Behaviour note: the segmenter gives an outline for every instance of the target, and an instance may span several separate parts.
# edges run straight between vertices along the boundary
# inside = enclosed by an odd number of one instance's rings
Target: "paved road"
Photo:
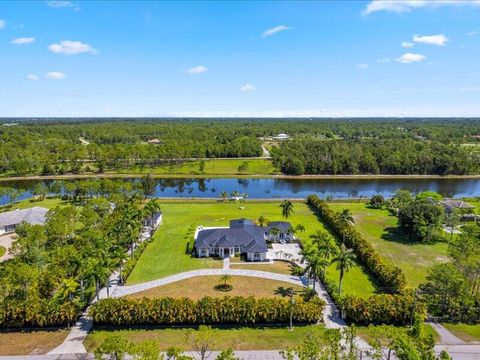
[[[448,346],[451,345],[465,345],[466,343],[462,340],[454,335],[448,330],[440,324],[434,321],[428,321],[427,323],[433,327],[436,331],[440,337],[440,344]]]

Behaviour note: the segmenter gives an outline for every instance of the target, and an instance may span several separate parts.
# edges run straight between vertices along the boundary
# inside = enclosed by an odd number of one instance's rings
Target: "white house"
[[[44,225],[46,220],[46,216],[48,209],[41,207],[35,206],[35,207],[20,210],[18,209],[11,211],[0,213],[0,235],[11,233],[15,232],[16,227],[21,223],[24,222],[28,223],[32,225]]]
[[[284,133],[279,133],[278,135],[273,137],[274,139],[279,140],[286,140],[290,138],[289,135],[288,135]]]

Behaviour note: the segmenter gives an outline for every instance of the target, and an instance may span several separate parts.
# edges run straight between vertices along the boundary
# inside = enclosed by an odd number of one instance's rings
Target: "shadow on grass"
[[[418,245],[433,245],[437,243],[443,242],[447,242],[449,241],[445,238],[437,236],[433,237],[430,241],[423,240],[411,239],[402,232],[399,227],[388,227],[384,229],[384,233],[381,235],[381,239],[391,242],[409,246]]]

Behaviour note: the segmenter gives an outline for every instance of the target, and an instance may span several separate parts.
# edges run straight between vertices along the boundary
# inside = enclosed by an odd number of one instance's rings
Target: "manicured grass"
[[[372,245],[386,261],[401,268],[404,272],[407,278],[408,284],[413,287],[417,286],[425,280],[428,269],[436,263],[448,261],[447,252],[448,244],[445,242],[425,243],[410,241],[402,234],[397,230],[397,218],[385,210],[369,208],[366,203],[355,203],[331,203],[330,205],[334,210],[339,211],[343,209],[349,209],[353,213],[356,228],[366,240],[370,242]]]
[[[0,257],[2,257],[6,252],[6,248],[2,246],[0,246]]]
[[[61,344],[69,332],[66,330],[55,330],[49,331],[45,330],[43,331],[26,331],[4,332],[0,332],[0,355],[7,356],[37,354],[44,354]]]
[[[480,324],[473,325],[465,324],[450,324],[444,323],[442,325],[454,334],[454,335],[467,342],[480,342]]]
[[[266,297],[268,298],[288,296],[285,290],[291,287],[298,293],[304,292],[304,287],[284,282],[271,280],[267,279],[238,276],[234,276],[227,282],[234,287],[231,291],[225,292],[216,289],[215,287],[223,282],[219,276],[205,276],[203,277],[197,277],[184,280],[151,289],[128,296],[130,298],[139,298],[146,297],[150,298],[161,297],[171,297],[175,298],[186,297],[193,299],[199,299],[205,296],[215,297],[234,296],[243,296]]]
[[[273,264],[251,264],[246,262],[241,264],[231,263],[230,266],[231,269],[242,269],[255,270],[271,272],[283,274],[288,275],[292,275],[292,264],[286,261],[274,261]]]
[[[161,202],[164,222],[154,236],[154,241],[148,245],[128,279],[129,284],[144,282],[156,279],[177,273],[202,268],[222,267],[222,262],[208,258],[200,259],[190,256],[185,253],[187,242],[193,243],[193,234],[196,226],[228,226],[229,219],[242,218],[255,219],[262,215],[273,221],[282,219],[281,214],[280,201],[268,202],[248,201],[241,203],[206,201],[197,202],[185,201],[170,202],[165,200]],[[294,214],[288,219],[294,227],[298,224],[304,225],[306,232],[299,234],[303,241],[309,241],[309,236],[324,228],[304,202],[294,202]],[[375,290],[374,285],[362,268],[358,265],[345,274],[343,287],[346,293],[367,296]],[[328,270],[327,275],[337,281],[338,273],[333,264]]]
[[[285,327],[271,328],[259,327],[237,328],[218,328],[214,349],[219,350],[230,348],[237,350],[277,350],[300,344],[307,333],[312,332],[324,332],[323,326],[295,326],[292,332]],[[141,329],[121,330],[95,330],[88,335],[84,343],[87,351],[92,352],[107,336],[117,335],[134,342],[139,342],[147,340],[152,340],[158,343],[162,350],[166,350],[170,347],[177,347],[184,351],[191,350],[192,347],[187,343],[185,335],[187,329],[175,328],[157,329],[145,330]]]
[[[33,201],[29,199],[24,200],[0,207],[0,212],[13,210],[18,209],[24,209],[33,207],[37,206],[47,208],[49,209],[54,208],[59,205],[66,205],[70,203],[61,199],[57,197],[50,197],[40,201]]]
[[[281,173],[273,167],[271,160],[267,159],[218,159],[216,160],[205,160],[205,166],[203,172],[200,169],[200,161],[190,161],[177,165],[164,165],[151,168],[149,167],[135,167],[127,169],[122,169],[115,171],[118,173],[140,173],[163,174],[167,174],[216,175],[265,175]],[[245,162],[248,164],[247,170],[241,173],[238,171],[238,167]]]
[[[372,327],[362,326],[358,326],[357,328],[358,334],[361,338],[368,342],[372,337]],[[428,324],[423,324],[423,330],[426,335],[431,334],[436,342],[440,341],[440,337],[433,327]]]

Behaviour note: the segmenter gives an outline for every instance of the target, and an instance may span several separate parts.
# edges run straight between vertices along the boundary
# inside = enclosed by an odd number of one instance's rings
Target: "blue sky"
[[[359,116],[480,116],[480,1],[417,1],[231,2],[78,2],[64,1],[0,2],[0,117],[17,116]]]

